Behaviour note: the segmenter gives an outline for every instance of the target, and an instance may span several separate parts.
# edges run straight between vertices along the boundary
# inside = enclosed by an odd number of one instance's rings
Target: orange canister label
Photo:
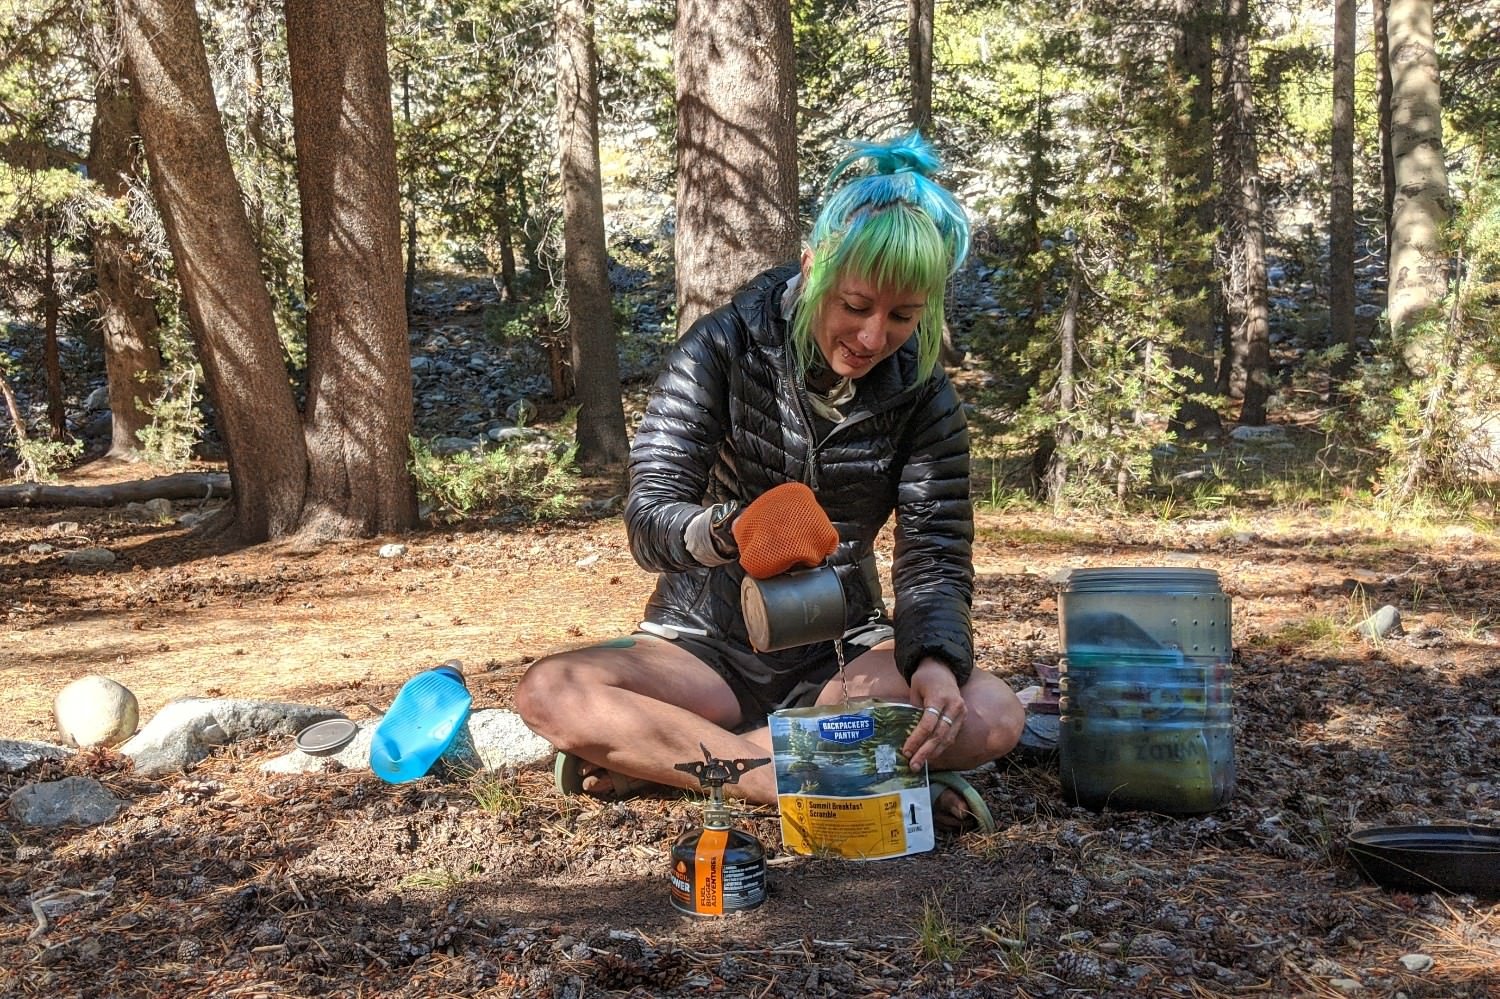
[[[695,911],[704,915],[723,915],[723,872],[725,851],[729,836],[728,829],[705,829],[700,837],[695,854],[693,880]]]

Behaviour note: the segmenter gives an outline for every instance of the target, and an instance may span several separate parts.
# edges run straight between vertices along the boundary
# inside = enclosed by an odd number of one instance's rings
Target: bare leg
[[[723,679],[694,655],[667,640],[637,635],[631,647],[595,646],[552,656],[533,664],[516,691],[517,710],[530,728],[558,748],[612,771],[670,786],[698,788],[693,775],[675,769],[675,764],[703,759],[702,743],[716,757],[727,759],[768,756],[769,737],[759,730],[748,738],[728,731],[742,722],[739,702]],[[759,804],[776,802],[774,770],[770,765],[748,772],[725,791]]]

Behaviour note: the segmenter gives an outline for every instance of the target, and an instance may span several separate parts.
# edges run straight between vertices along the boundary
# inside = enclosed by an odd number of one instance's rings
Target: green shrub
[[[1476,482],[1492,471],[1496,447],[1494,415],[1500,408],[1500,163],[1477,164],[1473,177],[1457,192],[1458,208],[1447,232],[1453,272],[1444,306],[1404,335],[1410,340],[1426,342],[1438,362],[1430,373],[1415,378],[1399,361],[1400,345],[1388,339],[1379,355],[1366,364],[1350,390],[1358,405],[1358,416],[1385,458],[1378,483],[1382,504],[1391,515],[1441,496],[1462,494],[1474,488],[1493,489]]]
[[[16,469],[17,478],[27,482],[55,481],[58,469],[76,459],[82,452],[82,442],[77,440],[63,441],[35,438],[27,438],[15,440],[15,449],[19,459]]]
[[[537,341],[542,332],[552,329],[551,314],[547,301],[539,299],[523,299],[518,301],[496,303],[486,307],[483,316],[483,325],[486,337],[497,346],[508,346]]]
[[[451,455],[434,455],[430,445],[414,437],[409,440],[412,457],[410,468],[417,485],[419,500],[450,521],[481,512],[525,512],[535,519],[556,519],[573,513],[579,505],[577,469],[575,465],[576,443],[561,449],[536,447],[536,441],[506,442],[491,450],[473,450]]]
[[[181,366],[165,380],[162,392],[151,406],[151,422],[138,432],[139,447],[143,456],[151,462],[171,468],[182,468],[187,464],[203,431],[203,416],[197,405],[197,364],[185,359]]]

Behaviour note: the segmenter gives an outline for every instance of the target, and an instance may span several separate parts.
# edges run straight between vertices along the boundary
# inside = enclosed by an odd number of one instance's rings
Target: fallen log
[[[76,506],[105,507],[160,498],[171,500],[200,500],[228,497],[231,493],[230,476],[226,473],[178,473],[159,477],[92,486],[73,486],[39,483],[0,486],[0,507]]]

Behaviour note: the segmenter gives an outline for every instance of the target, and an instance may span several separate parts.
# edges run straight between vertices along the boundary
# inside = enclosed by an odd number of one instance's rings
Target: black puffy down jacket
[[[896,514],[893,573],[897,666],[908,680],[924,656],[946,661],[962,684],[972,671],[972,515],[966,423],[956,392],[941,368],[919,382],[915,338],[856,381],[856,398],[843,408],[847,418],[819,440],[790,347],[781,301],[796,264],[766,271],[737,292],[730,303],[697,321],[671,352],[633,442],[625,521],[633,555],[643,568],[661,573],[645,617],[656,624],[695,628],[748,647],[739,596],[743,572],[737,562],[706,569],[691,556],[684,541],[686,525],[705,505],[732,498],[748,502],[775,485],[800,479],[810,486],[839,532],[840,544],[830,558],[844,587],[849,628],[882,612],[879,593],[872,593],[859,566],[893,509]]]

